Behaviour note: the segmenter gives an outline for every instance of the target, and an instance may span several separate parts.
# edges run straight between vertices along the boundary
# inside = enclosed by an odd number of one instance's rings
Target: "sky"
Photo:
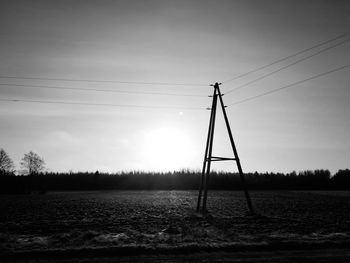
[[[329,169],[332,173],[350,167],[350,112],[349,67],[240,104],[235,103],[331,70],[350,64],[350,34],[336,40],[235,80],[231,79],[287,56],[350,32],[350,1],[311,0],[307,1],[285,0],[223,0],[219,1],[199,0],[176,1],[162,0],[125,1],[35,0],[30,1],[2,0],[0,11],[0,101],[0,145],[14,161],[17,172],[21,169],[19,163],[25,152],[34,151],[45,159],[47,171],[98,171],[111,172],[136,170],[153,171],[168,171],[180,169],[202,169],[210,111],[205,109],[211,105],[212,83],[223,82],[220,87],[223,93],[244,86],[223,96],[227,112],[243,170],[247,172],[287,172],[311,169]],[[233,157],[221,112],[217,112],[213,156]],[[214,162],[214,170],[238,171],[234,162]],[[282,70],[278,69],[299,60],[303,60]]]

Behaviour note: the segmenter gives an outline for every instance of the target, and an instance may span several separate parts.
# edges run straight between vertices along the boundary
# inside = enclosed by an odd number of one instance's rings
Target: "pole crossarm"
[[[245,183],[245,179],[236,147],[233,138],[226,111],[226,107],[224,104],[222,97],[223,95],[220,90],[219,86],[222,83],[216,83],[210,86],[214,86],[214,91],[212,97],[213,99],[211,108],[206,108],[211,111],[207,140],[206,145],[201,178],[198,197],[197,206],[197,212],[206,213],[207,197],[210,175],[211,162],[216,161],[235,161],[237,165],[238,170],[241,180],[249,211],[252,215],[254,213],[252,204],[248,190]],[[212,154],[214,133],[216,113],[217,109],[218,99],[222,110],[233,153],[233,158],[214,156]],[[203,194],[203,200],[201,199]]]
[[[237,160],[234,158],[220,157],[216,157],[212,156],[211,159],[211,161],[222,161]],[[210,160],[208,158],[205,160]]]

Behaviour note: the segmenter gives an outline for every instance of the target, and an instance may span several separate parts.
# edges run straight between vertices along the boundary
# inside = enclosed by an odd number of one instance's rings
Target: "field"
[[[205,218],[194,211],[198,191],[102,191],[100,192],[54,192],[43,195],[0,195],[0,249],[2,255],[29,255],[37,253],[59,253],[56,251],[84,251],[84,253],[110,253],[116,251],[123,254],[156,251],[182,251],[221,250],[273,249],[286,248],[348,246],[350,239],[350,192],[314,191],[252,191],[251,196],[257,215],[248,215],[244,195],[238,191],[209,191],[208,207],[209,213]]]

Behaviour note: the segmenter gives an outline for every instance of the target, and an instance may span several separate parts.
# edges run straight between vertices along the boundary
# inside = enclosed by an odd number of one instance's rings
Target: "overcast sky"
[[[146,0],[134,1],[72,1],[24,1],[5,0],[0,3],[0,99],[7,99],[144,106],[156,108],[79,105],[0,101],[0,148],[4,148],[15,162],[17,171],[23,154],[31,150],[44,157],[49,171],[90,171],[151,170],[162,171],[185,168],[200,169],[202,164],[210,112],[204,109],[210,106],[212,89],[209,84],[216,82],[224,82],[221,88],[224,93],[309,55],[348,39],[349,35],[234,81],[225,81],[299,51],[350,32],[350,1],[247,0],[211,1],[207,0],[189,1]],[[333,171],[350,167],[350,111],[349,67],[296,86],[227,108],[230,122],[244,171],[279,171],[286,172],[322,168]],[[223,97],[226,105],[350,64],[350,43],[344,43],[244,87]],[[223,124],[223,120],[219,111],[214,144],[214,155],[230,157],[232,153]],[[103,82],[65,81],[62,79],[81,80],[114,80],[124,82],[177,83],[196,85],[158,85]],[[125,91],[130,93],[105,92],[31,87],[40,86]],[[213,169],[237,171],[234,163],[215,163]],[[136,92],[182,94],[195,96],[174,96],[142,94]],[[22,79],[17,77],[40,78],[36,79]]]

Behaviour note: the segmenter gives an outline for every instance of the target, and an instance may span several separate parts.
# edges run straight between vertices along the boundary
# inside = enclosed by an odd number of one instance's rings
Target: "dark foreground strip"
[[[332,241],[310,242],[295,242],[291,241],[285,242],[249,244],[219,245],[208,246],[198,245],[188,245],[173,247],[158,247],[136,246],[110,247],[87,248],[71,249],[38,250],[10,252],[0,252],[0,261],[6,260],[51,259],[95,258],[102,257],[130,256],[147,255],[170,255],[189,254],[205,252],[242,252],[275,251],[282,250],[287,251],[298,250],[300,251],[326,249],[350,249],[350,240],[344,241]]]

